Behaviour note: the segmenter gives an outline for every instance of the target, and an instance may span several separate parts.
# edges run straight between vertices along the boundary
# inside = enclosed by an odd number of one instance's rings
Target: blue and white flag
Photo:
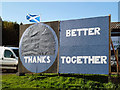
[[[31,22],[40,23],[40,15],[35,15],[27,14],[26,19],[27,17],[27,21],[28,20]]]

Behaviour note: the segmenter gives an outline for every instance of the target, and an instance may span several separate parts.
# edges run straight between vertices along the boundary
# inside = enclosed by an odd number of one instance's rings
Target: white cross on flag
[[[28,20],[31,22],[40,23],[40,15],[35,15],[27,14],[26,19],[27,17],[27,21]]]

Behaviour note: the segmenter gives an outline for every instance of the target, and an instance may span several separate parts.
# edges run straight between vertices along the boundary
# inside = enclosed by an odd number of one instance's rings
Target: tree
[[[22,21],[20,24],[21,25],[23,25]]]
[[[6,46],[17,46],[18,48],[19,44],[19,24],[17,22],[13,22],[3,21],[2,24],[3,28],[2,26],[3,33],[1,34],[3,34],[2,37],[3,41],[2,39],[3,42],[3,45]]]

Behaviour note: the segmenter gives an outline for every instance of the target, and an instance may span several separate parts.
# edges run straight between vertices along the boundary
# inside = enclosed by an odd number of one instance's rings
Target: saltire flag
[[[28,20],[31,22],[40,23],[40,15],[35,15],[27,14],[26,19],[27,17],[27,21]]]

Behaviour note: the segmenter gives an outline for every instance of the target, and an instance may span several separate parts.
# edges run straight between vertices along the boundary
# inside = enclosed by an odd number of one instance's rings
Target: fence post
[[[119,77],[119,63],[117,66],[117,74]],[[117,61],[118,63],[118,48],[116,51]]]

